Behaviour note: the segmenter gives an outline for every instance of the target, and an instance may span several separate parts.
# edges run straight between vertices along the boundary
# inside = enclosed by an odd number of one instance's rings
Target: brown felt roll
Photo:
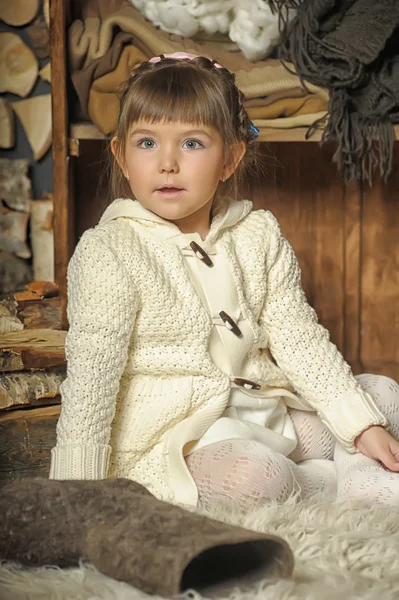
[[[145,488],[129,479],[109,479],[95,481],[73,480],[24,479],[7,484],[0,492],[0,558],[31,566],[56,565],[60,567],[76,566],[81,558],[88,560],[101,572],[117,580],[123,581],[145,592],[169,597],[189,588],[199,590],[232,581],[237,584],[245,578],[252,581],[266,577],[289,577],[293,570],[293,555],[287,543],[280,537],[251,531],[217,521],[156,499]]]

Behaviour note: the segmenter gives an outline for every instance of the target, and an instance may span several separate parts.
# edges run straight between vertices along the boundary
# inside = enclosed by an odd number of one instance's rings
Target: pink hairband
[[[156,56],[150,59],[148,62],[155,63],[160,61],[161,60],[161,56],[165,58],[171,58],[176,60],[180,60],[186,58],[190,60],[197,58],[197,55],[191,54],[184,52],[174,52],[176,53],[167,54],[163,54],[160,56]],[[215,61],[212,61],[215,67],[218,68],[223,68],[220,64]]]
[[[152,58],[147,62],[154,63],[159,62],[163,58],[171,58],[176,60],[187,59],[191,60],[197,57],[197,55],[190,54],[185,52],[176,52],[169,54],[163,54]],[[259,133],[259,129],[250,121],[248,129],[253,132],[254,137],[258,137]],[[224,68],[220,64],[215,61],[211,61],[216,68]]]

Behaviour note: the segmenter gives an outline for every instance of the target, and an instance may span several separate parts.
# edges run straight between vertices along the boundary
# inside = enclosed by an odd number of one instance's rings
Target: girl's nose
[[[163,152],[160,158],[159,165],[159,172],[178,172],[179,168],[176,153],[172,150]]]

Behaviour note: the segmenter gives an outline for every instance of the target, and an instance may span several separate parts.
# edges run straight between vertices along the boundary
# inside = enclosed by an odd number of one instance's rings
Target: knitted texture
[[[303,79],[328,90],[330,101],[327,121],[323,134],[323,142],[334,141],[337,146],[334,157],[348,184],[356,179],[367,179],[370,183],[377,167],[386,180],[392,169],[393,146],[395,137],[393,124],[399,122],[399,3],[395,0],[346,0],[342,3],[331,0],[302,0],[294,20],[284,30],[278,50],[280,58],[294,63],[297,74]],[[298,5],[298,0],[273,0],[273,4],[278,6],[283,18],[288,4]]]
[[[68,269],[68,315],[70,326],[66,341],[67,378],[61,387],[62,409],[57,428],[57,446],[52,451],[51,478],[100,478],[109,475],[131,478],[146,486],[156,496],[173,500],[177,498],[170,469],[169,455],[180,436],[171,437],[185,420],[200,423],[200,435],[221,416],[227,405],[233,382],[209,357],[208,342],[213,323],[190,279],[180,248],[170,242],[139,234],[122,217],[101,223],[81,237]],[[353,453],[354,438],[369,425],[387,423],[370,396],[362,390],[335,345],[330,343],[328,332],[318,323],[315,312],[308,305],[300,283],[300,269],[291,247],[282,235],[276,218],[268,211],[249,212],[252,203],[242,200],[243,217],[233,226],[222,229],[223,213],[215,215],[204,248],[211,243],[229,260],[241,309],[254,333],[254,345],[248,354],[249,371],[261,386],[275,386],[298,391],[305,410],[314,408],[344,446]],[[97,451],[78,452],[84,447],[95,447]],[[273,364],[268,347],[278,363]]]

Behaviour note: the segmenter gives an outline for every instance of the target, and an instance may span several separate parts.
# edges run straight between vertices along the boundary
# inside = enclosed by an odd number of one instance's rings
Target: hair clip
[[[248,128],[248,130],[252,131],[255,137],[258,137],[259,133],[259,130],[251,121],[250,124]]]

